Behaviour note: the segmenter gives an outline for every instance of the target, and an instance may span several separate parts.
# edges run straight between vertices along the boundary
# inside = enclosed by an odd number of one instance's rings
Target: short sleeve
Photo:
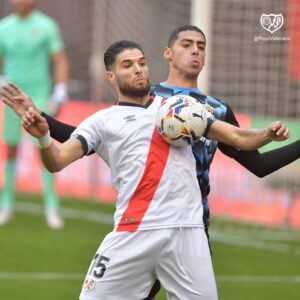
[[[50,53],[55,53],[60,51],[63,50],[64,46],[64,45],[61,34],[60,29],[58,25],[55,21],[52,20],[49,27],[49,49]]]
[[[76,138],[80,140],[83,144],[83,139],[86,144],[86,149],[85,154],[88,154],[93,151],[97,151],[97,149],[101,146],[103,138],[103,128],[100,115],[101,114],[97,113],[93,115],[84,120],[74,131],[71,135],[71,138]]]

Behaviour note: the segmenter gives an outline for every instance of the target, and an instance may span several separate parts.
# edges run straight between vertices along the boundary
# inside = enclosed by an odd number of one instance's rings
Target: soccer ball
[[[181,95],[176,95],[164,100],[158,110],[156,118],[156,126],[163,139],[174,146],[181,147],[197,142],[203,135],[207,127],[207,112],[204,106],[191,96]]]

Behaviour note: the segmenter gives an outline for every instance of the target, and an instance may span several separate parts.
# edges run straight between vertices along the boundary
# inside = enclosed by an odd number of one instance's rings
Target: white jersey
[[[196,176],[196,163],[190,146],[180,148],[169,145],[160,136],[155,127],[155,121],[157,110],[161,103],[162,97],[157,96],[144,106],[124,103],[99,111],[83,121],[73,133],[72,137],[84,139],[87,144],[88,152],[94,150],[101,156],[111,169],[112,180],[119,193],[117,199],[114,219],[115,231],[131,231],[178,227],[203,227],[202,217],[203,211],[200,191]]]

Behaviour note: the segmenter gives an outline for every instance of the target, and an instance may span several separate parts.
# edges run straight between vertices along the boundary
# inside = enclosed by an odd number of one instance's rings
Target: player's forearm
[[[216,140],[223,143],[230,145],[243,150],[247,150],[247,151],[256,149],[268,143],[272,140],[269,135],[267,129],[246,129],[237,127],[221,121],[216,120],[211,126],[208,132],[207,137],[210,139]]]
[[[285,146],[272,150],[262,153],[257,152],[259,151],[237,151],[233,157],[237,161],[258,177],[263,177],[291,163],[300,158],[300,140],[297,141]]]
[[[53,55],[54,67],[53,71],[54,79],[55,83],[63,83],[67,84],[69,79],[69,64],[66,55],[64,51],[60,51],[62,52],[56,53],[57,54]]]
[[[40,153],[44,166],[51,172],[56,172],[60,171],[70,164],[84,155],[82,145],[80,141],[76,139],[70,139],[62,144],[58,146],[53,142],[50,143],[48,147],[41,148]]]
[[[271,142],[272,140],[269,135],[267,129],[252,129],[236,128],[236,132],[234,135],[233,139],[235,144],[234,146],[242,150],[246,150],[248,151],[257,149]]]
[[[49,126],[50,133],[51,137],[58,141],[62,143],[68,140],[71,134],[76,128],[76,127],[67,124],[59,121],[43,112],[40,114],[46,119]]]
[[[60,152],[58,147],[52,142],[50,146],[44,149],[40,149],[40,155],[43,163],[46,169],[51,172],[57,172],[61,170],[65,167],[65,163],[63,161],[62,157],[60,156]]]

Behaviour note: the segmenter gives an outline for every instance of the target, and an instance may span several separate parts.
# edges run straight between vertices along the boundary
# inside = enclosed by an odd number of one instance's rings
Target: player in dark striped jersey
[[[170,35],[168,45],[164,50],[164,56],[169,62],[169,74],[166,81],[152,87],[152,92],[164,97],[170,97],[177,94],[182,94],[189,95],[197,99],[201,103],[209,105],[215,117],[236,126],[239,126],[233,111],[230,106],[226,102],[204,94],[198,89],[197,82],[198,76],[204,66],[205,54],[206,38],[203,32],[196,26],[187,25],[176,28]],[[193,145],[193,151],[197,164],[197,172],[198,180],[201,192],[204,211],[203,219],[207,236],[209,237],[208,231],[210,216],[208,197],[210,191],[209,170],[217,148],[226,155],[234,159],[255,175],[259,177],[263,177],[271,173],[296,160],[300,157],[300,140],[283,147],[263,153],[261,153],[257,150],[251,151],[243,151],[229,145],[206,139],[199,142]],[[157,288],[160,284],[156,283]]]
[[[198,89],[197,84],[198,76],[204,66],[205,58],[205,54],[206,38],[203,32],[196,26],[187,25],[176,28],[169,36],[168,46],[164,50],[164,58],[169,61],[169,72],[167,80],[153,87],[152,90],[155,94],[165,97],[169,97],[178,94],[182,94],[189,95],[195,98],[200,102],[209,106],[217,119],[222,120],[235,126],[239,126],[233,111],[230,106],[226,102],[204,94]],[[263,153],[261,153],[257,150],[251,151],[243,151],[228,145],[211,140],[206,140],[201,141],[193,146],[193,152],[197,162],[197,168],[198,180],[202,195],[202,199],[204,208],[204,223],[208,235],[209,217],[208,195],[210,191],[209,174],[210,165],[212,161],[217,148],[226,155],[234,159],[255,175],[259,177],[263,177],[300,158],[300,140],[283,147]]]

